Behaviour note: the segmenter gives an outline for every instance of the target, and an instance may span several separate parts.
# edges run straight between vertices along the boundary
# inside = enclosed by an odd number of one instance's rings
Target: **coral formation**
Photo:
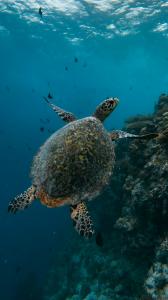
[[[168,237],[167,233],[168,223],[168,142],[167,134],[168,122],[168,96],[162,93],[158,102],[155,106],[154,113],[147,116],[136,116],[126,121],[124,130],[128,131],[135,134],[143,134],[149,132],[163,132],[158,139],[147,141],[140,140],[118,141],[116,147],[116,153],[117,161],[111,183],[104,193],[95,201],[90,206],[97,223],[97,229],[102,231],[104,244],[102,248],[97,247],[94,240],[85,242],[76,236],[71,237],[71,243],[69,243],[69,249],[62,252],[56,259],[49,273],[45,288],[45,300],[119,300],[139,300],[152,299],[163,300],[168,299]]]

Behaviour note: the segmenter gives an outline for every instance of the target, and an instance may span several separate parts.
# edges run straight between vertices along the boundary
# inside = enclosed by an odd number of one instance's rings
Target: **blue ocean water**
[[[113,0],[67,0],[21,1],[1,0],[0,5],[0,110],[0,136],[1,144],[0,167],[1,190],[0,215],[0,299],[7,300],[13,300],[18,286],[26,278],[32,274],[36,274],[40,284],[42,284],[54,255],[61,251],[62,247],[68,246],[69,241],[68,237],[73,231],[67,207],[56,209],[48,209],[35,202],[30,209],[15,216],[8,215],[7,210],[8,203],[14,196],[23,191],[30,185],[29,173],[32,159],[41,144],[50,136],[50,132],[61,128],[64,124],[47,105],[43,99],[50,92],[53,96],[53,102],[59,106],[73,112],[80,118],[90,115],[101,101],[110,95],[120,98],[120,103],[115,111],[105,123],[106,129],[121,128],[126,118],[138,114],[150,114],[159,95],[168,92],[168,25],[167,21],[168,9],[168,2],[159,0],[141,1],[130,0],[126,1]],[[39,7],[42,7],[43,16],[39,16]]]

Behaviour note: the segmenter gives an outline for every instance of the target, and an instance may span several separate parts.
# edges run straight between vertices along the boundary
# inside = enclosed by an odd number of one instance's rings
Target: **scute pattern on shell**
[[[72,122],[62,128],[52,135],[44,144],[34,159],[32,171],[33,184],[37,185],[37,190],[43,189],[50,197],[61,197],[70,196],[73,204],[85,199],[90,199],[98,195],[102,188],[108,183],[114,164],[114,148],[109,135],[100,121],[93,117],[89,117]]]

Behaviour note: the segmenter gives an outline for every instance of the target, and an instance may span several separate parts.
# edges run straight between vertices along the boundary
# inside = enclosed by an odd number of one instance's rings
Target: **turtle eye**
[[[113,107],[115,105],[115,101],[114,100],[110,100],[110,103]]]
[[[109,109],[114,108],[112,107],[116,106],[116,102],[115,99],[111,99],[111,98],[107,100],[106,103],[106,107]]]
[[[110,100],[109,103],[109,104],[113,106],[115,103],[115,101],[114,100]]]
[[[107,100],[111,107],[114,108],[116,107],[119,101],[117,98],[109,98],[111,99]]]
[[[116,104],[120,101],[116,98],[113,98],[109,99],[109,102],[114,105],[115,104]]]

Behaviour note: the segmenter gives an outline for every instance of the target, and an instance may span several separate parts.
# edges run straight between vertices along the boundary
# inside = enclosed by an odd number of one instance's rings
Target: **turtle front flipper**
[[[111,112],[115,109],[119,102],[120,101],[116,98],[109,98],[105,100],[98,105],[95,112],[92,116],[98,119],[102,122],[108,117]]]
[[[86,204],[83,202],[80,203],[76,205],[71,205],[71,217],[73,221],[74,226],[78,233],[86,238],[90,238],[92,237],[94,233],[93,224],[90,216],[88,212]]]
[[[15,213],[20,210],[23,210],[29,207],[29,206],[36,197],[36,190],[35,186],[31,185],[33,186],[30,187],[24,192],[16,197],[9,203],[8,208],[8,212]]]
[[[137,135],[125,132],[126,131],[116,130],[110,133],[111,140],[115,141],[115,140],[124,138],[139,139],[149,139],[158,138],[160,134],[158,133],[150,133],[142,135]]]
[[[53,104],[45,97],[43,97],[46,102],[47,102],[54,112],[55,112],[60,116],[62,120],[68,123],[76,120],[76,117],[70,112],[65,111],[59,107],[54,105],[55,104]]]

